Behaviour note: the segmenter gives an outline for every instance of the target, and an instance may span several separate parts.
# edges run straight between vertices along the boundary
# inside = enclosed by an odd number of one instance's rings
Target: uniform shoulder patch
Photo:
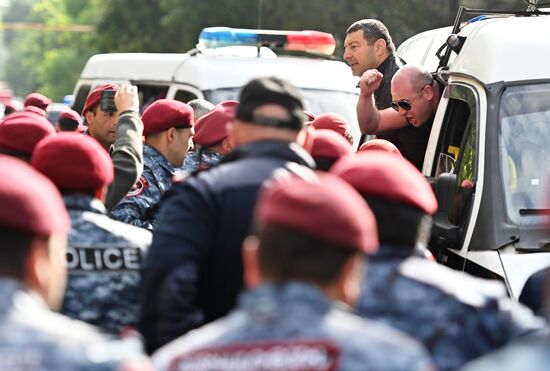
[[[144,175],[141,175],[137,182],[134,185],[129,192],[128,191],[127,197],[132,197],[141,195],[145,190],[149,188],[149,183],[145,177]]]
[[[336,344],[326,341],[273,341],[256,343],[236,344],[205,348],[177,357],[172,363],[170,370],[268,370],[272,371],[295,370],[307,370],[334,371],[338,369],[340,350]]]

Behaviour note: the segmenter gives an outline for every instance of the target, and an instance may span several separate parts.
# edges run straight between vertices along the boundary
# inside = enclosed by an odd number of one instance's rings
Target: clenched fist
[[[361,77],[359,84],[361,93],[361,95],[365,96],[372,95],[374,91],[376,91],[379,87],[383,77],[382,73],[375,69],[372,69],[365,71]]]

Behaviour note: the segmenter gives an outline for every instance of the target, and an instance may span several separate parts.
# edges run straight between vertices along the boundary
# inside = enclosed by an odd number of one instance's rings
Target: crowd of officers
[[[344,56],[354,75],[361,76],[357,116],[363,133],[380,136],[354,147],[347,120],[335,113],[305,113],[299,89],[275,77],[256,78],[243,87],[238,100],[213,105],[201,99],[186,103],[162,98],[140,110],[136,86],[104,84],[90,92],[81,115],[73,111],[64,112],[54,128],[44,116],[49,99],[35,92],[26,98],[24,111],[7,112],[0,128],[0,370],[437,370],[542,369],[548,366],[546,321],[509,298],[502,283],[475,278],[435,263],[427,250],[432,217],[438,206],[432,189],[419,170],[442,87],[420,66],[405,65],[397,56],[387,28],[377,20],[360,20],[348,28]]]

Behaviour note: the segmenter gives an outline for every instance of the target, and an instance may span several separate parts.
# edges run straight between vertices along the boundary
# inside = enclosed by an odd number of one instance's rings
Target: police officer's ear
[[[87,123],[90,124],[91,121],[96,115],[95,111],[97,110],[97,107],[93,109],[87,111],[84,116]]]
[[[29,247],[24,266],[25,269],[23,278],[26,285],[38,293],[46,302],[49,296],[49,287],[50,277],[53,273],[51,268],[50,255],[48,244],[48,237],[36,235],[32,239],[30,247]]]
[[[247,236],[243,242],[242,249],[242,253],[244,272],[244,280],[246,285],[248,289],[252,289],[258,286],[262,281],[260,269],[259,264],[258,252],[259,248],[259,241],[257,237],[253,236]]]
[[[108,188],[109,185],[107,184],[97,189],[94,195],[94,197],[98,199],[103,202],[105,202]]]
[[[233,120],[226,123],[226,129],[228,136],[230,139],[233,146],[234,147],[235,147],[241,144],[241,132],[238,125],[237,120]]]
[[[363,275],[365,257],[361,254],[353,254],[346,262],[343,266],[338,278],[333,287],[335,299],[339,300],[353,306],[359,298],[361,290],[361,282]]]
[[[310,125],[307,126],[301,129],[300,133],[298,135],[296,142],[301,146],[309,153],[311,153],[313,146],[315,128]]]
[[[228,136],[222,140],[221,147],[223,151],[224,154],[229,153],[233,148],[232,142],[230,137]]]
[[[169,144],[173,144],[176,140],[177,134],[177,129],[173,127],[172,127],[165,131],[165,137],[167,141]]]

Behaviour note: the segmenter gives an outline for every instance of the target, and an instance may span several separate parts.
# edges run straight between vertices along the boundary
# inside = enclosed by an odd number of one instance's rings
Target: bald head
[[[413,90],[417,91],[428,85],[432,86],[434,82],[434,79],[429,71],[423,67],[418,65],[408,64],[399,69],[395,74],[392,80],[392,84],[403,84],[407,85]]]
[[[397,103],[399,108],[398,113],[406,118],[410,124],[416,127],[421,126],[433,118],[437,109],[439,102],[440,93],[438,84],[435,81],[430,72],[421,66],[409,64],[400,68],[393,77],[391,85],[392,101]]]

